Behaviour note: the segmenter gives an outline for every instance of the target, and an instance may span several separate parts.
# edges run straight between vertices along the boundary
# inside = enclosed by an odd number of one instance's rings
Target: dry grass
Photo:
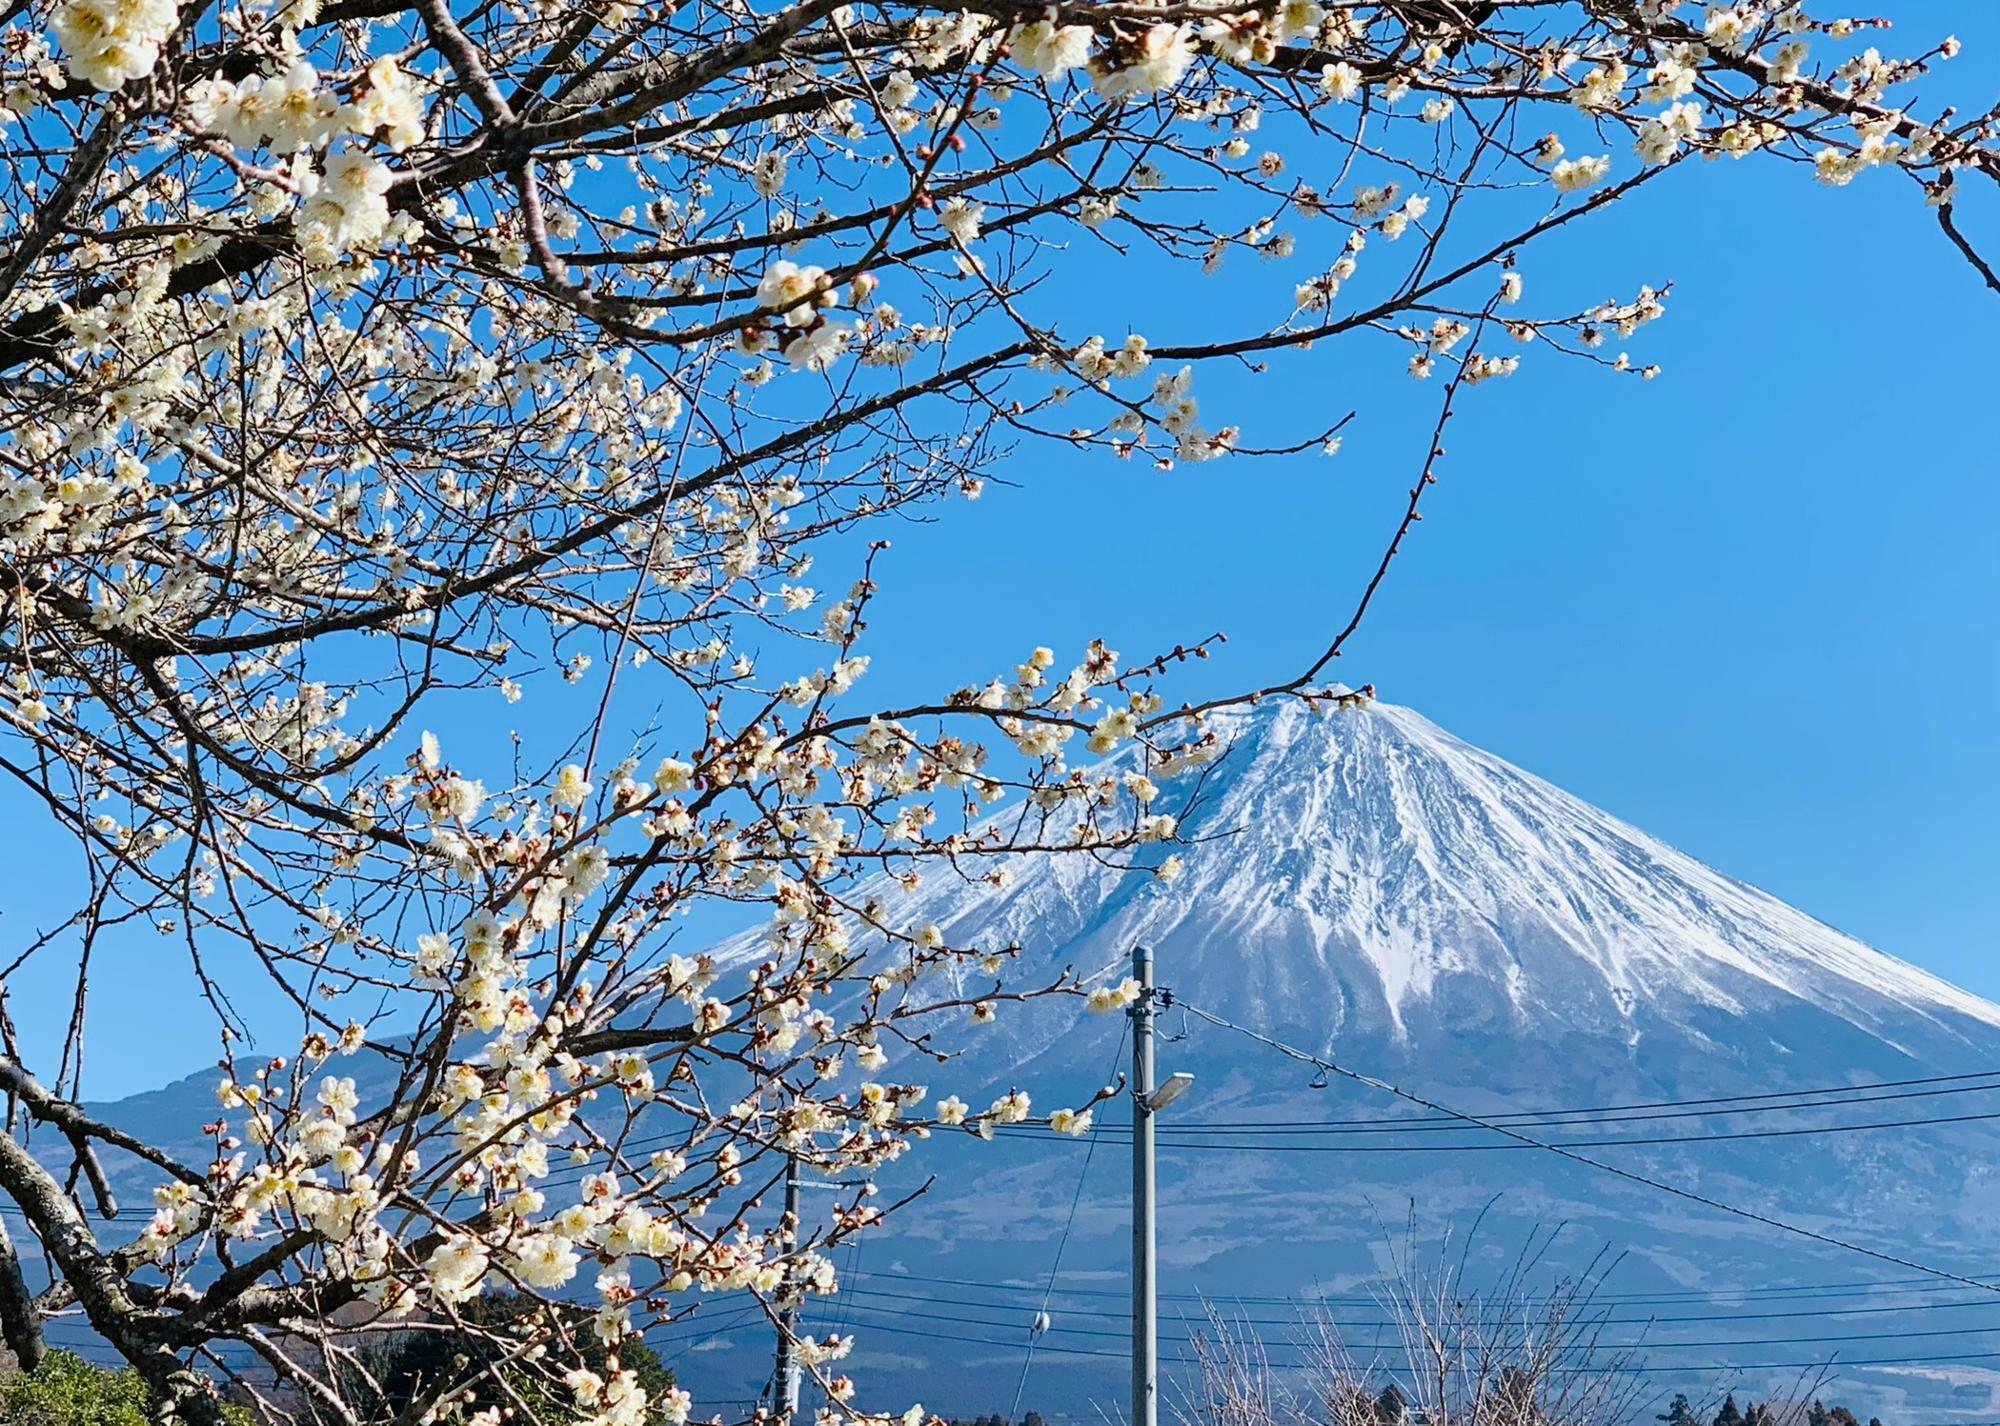
[[[1377,1316],[1390,1328],[1345,1332],[1328,1310],[1307,1316],[1284,1347],[1303,1364],[1273,1367],[1267,1348],[1280,1344],[1256,1336],[1239,1316],[1212,1303],[1192,1346],[1196,1367],[1167,1405],[1182,1426],[1391,1426],[1397,1416],[1381,1402],[1385,1388],[1395,1387],[1408,1422],[1433,1426],[1652,1426],[1662,1387],[1707,1397],[1699,1382],[1656,1382],[1637,1370],[1631,1327],[1606,1337],[1607,1308],[1595,1301],[1616,1261],[1600,1257],[1580,1276],[1546,1283],[1537,1272],[1554,1234],[1539,1234],[1495,1281],[1476,1287],[1468,1250],[1438,1249],[1427,1262],[1418,1263],[1414,1230],[1406,1230],[1388,1282],[1377,1295]],[[1786,1426],[1787,1411],[1773,1426]]]

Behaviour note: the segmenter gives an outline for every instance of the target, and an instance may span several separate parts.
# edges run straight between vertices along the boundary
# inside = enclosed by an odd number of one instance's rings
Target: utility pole
[[[1133,955],[1133,974],[1139,985],[1139,996],[1129,1011],[1132,1027],[1133,1182],[1132,1307],[1132,1405],[1128,1426],[1157,1426],[1157,1346],[1154,1124],[1154,993],[1151,949],[1136,945]]]
[[[793,1274],[788,1267],[783,1288],[786,1296],[778,1317],[778,1337],[773,1382],[777,1421],[783,1423],[795,1420],[798,1410],[801,1372],[796,1350],[796,1306],[791,1296],[794,1285]],[[797,1155],[790,1155],[787,1161],[784,1185],[784,1222],[792,1233],[794,1253],[800,1228],[800,1165]]]

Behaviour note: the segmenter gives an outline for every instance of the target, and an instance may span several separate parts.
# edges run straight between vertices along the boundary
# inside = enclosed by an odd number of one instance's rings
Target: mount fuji
[[[1338,712],[1276,702],[1210,720],[1230,752],[1189,803],[1161,805],[1180,814],[1184,872],[1170,887],[1087,858],[1047,853],[1024,859],[1007,889],[939,882],[908,897],[881,890],[900,915],[937,922],[959,944],[1020,944],[1025,980],[1067,964],[1092,978],[1122,974],[1135,942],[1151,944],[1163,979],[1185,998],[1318,1051],[1355,1050],[1431,1063],[1474,1040],[1507,1039],[1511,1058],[1557,1038],[1572,1056],[1585,1041],[1607,1088],[1685,1090],[1690,1074],[1710,1074],[1740,1089],[1785,1087],[1791,1069],[1811,1081],[1931,1068],[1992,1052],[2000,1007],[1862,944],[1441,730],[1412,711],[1378,703]],[[1013,1023],[973,1063],[1041,1064],[1054,1041]],[[1593,1092],[1574,1064],[1554,1084],[1571,1099]],[[1549,1084],[1540,1065],[1510,1076],[1523,1091]]]
[[[1201,777],[1168,782],[1155,809],[1178,815],[1184,873],[1171,883],[1075,855],[1026,855],[1005,887],[932,877],[912,893],[886,878],[860,887],[908,925],[937,923],[955,945],[1020,947],[1012,978],[1031,985],[1071,968],[1092,983],[1120,979],[1143,942],[1174,1001],[1160,1016],[1159,1071],[1191,1071],[1196,1088],[1162,1116],[1159,1173],[1164,1356],[1170,1397],[1207,1312],[1220,1310],[1280,1368],[1321,1330],[1303,1304],[1326,1304],[1350,1354],[1390,1377],[1405,1366],[1377,1298],[1400,1273],[1483,1293],[1531,1258],[1530,1287],[1596,1272],[1604,1341],[1657,1392],[1791,1394],[1805,1383],[1893,1426],[1983,1422],[2000,1415],[2000,1294],[1963,1281],[2000,1272],[2000,1007],[1871,948],[1396,707],[1272,703],[1210,717],[1228,751]],[[928,1190],[840,1253],[843,1289],[808,1314],[806,1329],[856,1332],[855,1374],[870,1391],[957,1415],[1033,1408],[1052,1421],[1121,1415],[1129,1209],[1127,1102],[1114,1096],[1082,1139],[1015,1130],[990,1143],[946,1133],[880,1175],[880,1203]],[[951,1063],[893,1062],[883,1073],[979,1104],[1018,1086],[1041,1111],[1085,1102],[1122,1070],[1125,1017],[1081,1015],[1067,998],[1002,1005],[996,1025],[966,1028]],[[655,1341],[708,1410],[749,1402],[770,1379],[769,1327],[761,1313],[718,1299]],[[96,1111],[147,1133],[211,1115],[213,1072]],[[1273,1040],[1482,1119],[1511,1114],[1518,1133],[1571,1147],[1567,1158],[1431,1113],[1278,1052]],[[723,972],[762,955],[760,933],[716,947]]]
[[[1093,981],[1122,978],[1135,943],[1152,947],[1159,981],[1180,1003],[1471,1114],[1536,1116],[1520,1130],[1681,1194],[1432,1116],[1168,1007],[1159,1071],[1191,1070],[1197,1087],[1160,1121],[1162,1283],[1183,1317],[1233,1303],[1276,1363],[1301,1350],[1281,1301],[1367,1302],[1397,1272],[1455,1270],[1464,1291],[1496,1284],[1532,1251],[1541,1281],[1615,1262],[1601,1287],[1617,1323],[1604,1334],[1666,1391],[1786,1393],[1830,1363],[1840,1398],[1908,1421],[1995,1415],[2000,1396],[2000,1296],[1786,1232],[1752,1215],[1967,1277],[1999,1270],[2000,1007],[1871,948],[1390,704],[1330,711],[1286,700],[1212,718],[1229,750],[1197,790],[1164,793],[1159,808],[1179,814],[1184,873],[1171,884],[1074,855],[1027,857],[1008,887],[935,881],[905,895],[884,879],[881,899],[910,924],[937,923],[955,945],[1019,945],[1023,984],[1071,967]],[[1128,1213],[1124,1103],[1111,1102],[1096,1144],[1032,1133],[990,1144],[942,1138],[883,1197],[935,1173],[931,1189],[859,1253],[848,1289],[818,1321],[860,1330],[862,1359],[914,1373],[934,1408],[1008,1411],[1037,1311],[1048,1305],[1023,1405],[1076,1413],[1119,1400]],[[1043,1002],[1003,1009],[950,1066],[907,1066],[906,1074],[977,1104],[1018,1085],[1043,1109],[1080,1102],[1119,1071],[1124,1020]],[[743,1345],[727,1331],[700,1343],[724,1379]],[[1379,1331],[1345,1345],[1364,1360],[1387,1344]],[[1168,1322],[1168,1359],[1200,1324]],[[1640,1105],[1584,1118],[1549,1111]],[[738,1366],[753,1391],[760,1359]],[[720,957],[754,955],[747,937]]]

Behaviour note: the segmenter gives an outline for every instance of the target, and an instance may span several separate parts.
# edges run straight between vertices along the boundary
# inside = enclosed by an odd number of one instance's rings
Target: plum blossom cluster
[[[826,1170],[873,1170],[937,1128],[963,1129],[985,1139],[1032,1116],[1030,1093],[1014,1089],[976,1114],[955,1094],[930,1105],[927,1085],[877,1078],[918,1019],[966,1008],[990,1021],[1001,1003],[1083,989],[1065,981],[1024,991],[1003,988],[1004,950],[953,945],[937,925],[903,921],[895,904],[921,887],[925,857],[1001,853],[1008,841],[989,818],[940,834],[941,796],[965,819],[1010,796],[1027,796],[1041,830],[1101,856],[1173,835],[1154,775],[1116,770],[1137,755],[1162,779],[1189,775],[1217,752],[1196,719],[1165,742],[1146,729],[1161,708],[1108,648],[1094,644],[1065,672],[1051,649],[1037,648],[1008,675],[946,700],[1013,741],[1011,770],[975,741],[924,737],[900,720],[872,716],[830,733],[765,725],[728,744],[603,771],[564,762],[539,783],[493,793],[450,761],[446,740],[428,732],[370,802],[377,832],[392,828],[435,849],[439,903],[466,906],[457,925],[398,944],[330,919],[324,929],[403,969],[401,981],[436,1004],[436,1035],[401,1053],[423,1057],[425,1092],[376,1104],[339,1064],[386,1051],[359,1022],[306,1040],[296,1057],[251,1064],[231,1055],[217,1087],[216,1159],[162,1187],[142,1246],[153,1267],[183,1281],[225,1243],[268,1244],[301,1233],[318,1245],[317,1302],[346,1300],[389,1321],[448,1316],[490,1290],[595,1294],[589,1332],[610,1347],[713,1293],[753,1293],[777,1303],[837,1289],[830,1248],[879,1217],[862,1195],[815,1238],[791,1222],[746,1229],[739,1210],[712,1213],[768,1184],[774,1158],[805,1157]],[[627,899],[644,874],[615,867],[608,849],[623,844],[645,865],[694,857],[710,893],[773,903],[769,932],[724,959],[631,956],[673,911],[657,897]],[[578,1405],[648,1419],[685,1420],[691,1399],[649,1400],[630,1376],[578,1376]],[[910,869],[861,905],[826,893],[842,865],[869,846],[900,849]],[[760,1067],[739,1101],[710,1109],[677,1088],[710,1053]],[[585,976],[560,973],[564,925],[594,916],[604,946]],[[808,799],[824,777],[870,819],[851,824]],[[735,788],[773,797],[782,811],[757,820],[733,809]],[[1050,1113],[1054,1131],[1082,1135],[1093,1122],[1090,1105]],[[1090,1010],[1128,1006],[1137,990],[1130,982],[1089,993]],[[397,1208],[410,1202],[479,1205],[410,1222]],[[1114,762],[1071,769],[1064,750],[1073,742]],[[839,982],[856,984],[859,998],[824,1009],[821,999]],[[650,1004],[644,1030],[621,1030],[622,1007]],[[966,975],[990,977],[991,991],[967,997]],[[323,969],[336,964],[323,943],[308,952]]]
[[[174,0],[63,0],[50,17],[50,34],[62,48],[65,69],[71,76],[101,90],[112,90],[151,73],[160,61],[162,49],[179,21],[179,7]]]

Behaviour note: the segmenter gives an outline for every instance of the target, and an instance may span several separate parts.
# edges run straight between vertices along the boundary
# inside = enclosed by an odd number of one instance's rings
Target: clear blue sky
[[[1477,392],[1451,434],[1440,487],[1340,673],[1836,926],[1983,993],[2000,998],[2000,452],[2000,304],[1948,245],[1910,183],[1884,172],[1831,192],[1802,171],[1723,163],[1690,169],[1524,264],[1530,289],[1605,296],[1672,279],[1671,315],[1629,345],[1666,370],[1651,384],[1546,360]],[[1399,512],[1429,431],[1369,403],[1404,399],[1377,373],[1394,359],[1379,347],[1370,363],[1323,363],[1311,389],[1270,379],[1204,388],[1204,420],[1243,422],[1249,440],[1307,402],[1364,412],[1339,458],[1258,466],[1220,462],[1162,474],[1099,460],[1024,461],[971,512],[904,533],[882,567],[887,593],[873,613],[878,695],[897,682],[897,650],[959,650],[949,667],[982,678],[1038,640],[1068,652],[1095,633],[1135,656],[1222,628],[1229,649],[1179,686],[1206,693],[1294,672],[1343,620]],[[1918,8],[1885,48],[1903,51],[1956,29],[1968,48],[1946,83],[1969,94],[2000,89],[2000,5],[1942,2]],[[1056,541],[1091,549],[1086,580],[1047,578]],[[931,597],[935,586],[971,578],[996,591],[980,610]],[[1959,213],[2000,247],[2000,206],[1968,193]]]
[[[1593,300],[1672,280],[1671,314],[1630,346],[1666,371],[1651,384],[1547,359],[1476,392],[1451,434],[1441,480],[1374,613],[1337,671],[1808,912],[1980,992],[2000,998],[2000,664],[2000,465],[1993,358],[2000,349],[2000,303],[1949,248],[1910,184],[1884,171],[1832,193],[1801,172],[1757,162],[1692,167],[1529,259],[1529,292]],[[922,697],[1003,671],[1040,642],[1068,657],[1095,634],[1134,657],[1224,629],[1228,649],[1172,686],[1176,695],[1199,696],[1285,677],[1304,664],[1346,617],[1420,463],[1436,388],[1408,382],[1393,349],[1330,345],[1291,376],[1205,383],[1204,420],[1242,423],[1249,439],[1298,424],[1299,409],[1363,411],[1340,456],[1262,463],[1226,460],[1159,475],[1141,464],[1044,451],[1005,466],[977,508],[954,504],[896,534],[871,616],[871,699]],[[215,1054],[210,1024],[159,1016],[159,974],[100,977],[89,1090],[126,1094],[191,1070]],[[1968,46],[1948,84],[1989,100],[2000,87],[2000,5],[1958,0],[1916,7],[1927,39],[1955,29]],[[1234,265],[1200,294],[1225,308],[1239,291],[1298,280],[1298,271]],[[2000,248],[2000,206],[1972,194],[1961,216]],[[37,918],[32,884],[12,896],[14,940]],[[1056,547],[1086,550],[1085,576],[1052,577]],[[827,558],[814,581],[835,589],[853,573]],[[41,981],[19,985],[16,1006],[51,1003]],[[973,602],[935,596],[968,580],[991,593]]]

